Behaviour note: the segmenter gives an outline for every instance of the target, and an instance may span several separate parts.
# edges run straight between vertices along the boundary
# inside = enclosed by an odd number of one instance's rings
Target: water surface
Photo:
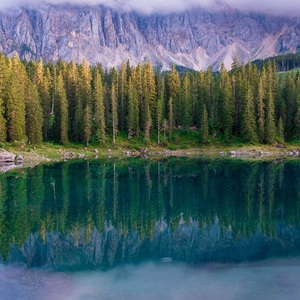
[[[300,162],[245,162],[229,160],[180,159],[176,158],[152,162],[135,159],[124,161],[97,160],[93,161],[69,162],[40,166],[30,169],[18,170],[0,175],[0,293],[4,299],[57,299],[59,294],[61,299],[152,299],[164,297],[171,299],[199,299],[199,295],[208,299],[220,299],[220,291],[225,299],[260,299],[265,296],[277,299],[300,299],[300,286],[294,278],[299,278],[300,226]]]

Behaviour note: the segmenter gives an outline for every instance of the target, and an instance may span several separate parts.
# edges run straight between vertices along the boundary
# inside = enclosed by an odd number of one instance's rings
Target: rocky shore
[[[19,149],[7,151],[6,149],[0,149],[0,172],[5,172],[16,168],[31,167],[41,163],[64,161],[74,159],[99,159],[97,158],[112,159],[141,158],[146,159],[165,157],[197,157],[216,158],[221,157],[226,158],[248,160],[262,160],[295,159],[299,158],[300,152],[297,147],[288,146],[284,148],[273,146],[248,146],[235,148],[231,146],[225,147],[204,147],[185,149],[181,149],[173,150],[153,147],[140,149],[123,149],[119,148],[115,149],[100,149],[89,147],[74,149],[68,149],[62,148],[52,149],[42,146],[43,147],[31,149],[30,151],[20,151]]]

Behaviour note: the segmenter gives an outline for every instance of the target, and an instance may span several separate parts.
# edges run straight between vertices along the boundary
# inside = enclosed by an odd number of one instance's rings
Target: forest
[[[272,144],[276,141],[282,142],[300,140],[300,72],[291,72],[278,76],[276,62],[268,61],[259,68],[254,64],[239,64],[238,60],[234,59],[231,70],[227,71],[223,63],[217,75],[213,73],[210,67],[206,71],[178,72],[174,65],[169,72],[156,72],[150,62],[133,66],[125,62],[118,68],[104,69],[100,64],[91,66],[84,60],[80,65],[73,62],[68,63],[60,60],[56,63],[39,61],[22,62],[16,57],[8,58],[0,54],[0,142],[12,142],[19,141],[32,144],[47,142],[66,144],[70,143],[93,144],[115,144],[117,137],[121,134],[129,140],[138,139],[146,143],[168,144],[175,131],[182,131],[186,133],[197,132],[200,144],[210,143],[216,137],[224,143],[229,143],[237,140],[252,144]]]

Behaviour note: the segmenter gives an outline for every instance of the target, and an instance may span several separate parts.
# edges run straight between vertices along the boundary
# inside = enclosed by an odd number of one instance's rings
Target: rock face
[[[165,15],[140,15],[134,12],[120,12],[104,6],[43,5],[38,8],[25,8],[14,11],[0,11],[0,50],[3,54],[11,56],[17,53],[21,59],[37,59],[41,56],[44,61],[52,60],[56,61],[60,58],[67,61],[73,60],[80,63],[85,57],[88,62],[94,64],[99,62],[105,67],[119,66],[122,61],[129,61],[133,64],[149,61],[163,69],[168,69],[173,63],[198,70],[207,68],[211,64],[215,70],[219,68],[222,60],[229,69],[233,59],[236,55],[241,62],[299,50],[300,46],[300,20],[284,17],[278,17],[256,13],[246,13],[228,8],[221,10],[198,9],[181,13]]]

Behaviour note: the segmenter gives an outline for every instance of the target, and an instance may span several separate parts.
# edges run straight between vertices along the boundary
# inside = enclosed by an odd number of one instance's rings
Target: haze
[[[297,15],[300,11],[299,0],[291,0],[287,1],[277,0],[231,0],[220,1],[208,0],[169,0],[165,1],[157,0],[43,0],[47,3],[59,4],[69,2],[67,3],[80,4],[92,4],[90,5],[104,4],[113,8],[129,11],[136,11],[143,14],[179,12],[198,7],[221,7],[227,4],[232,8],[236,8],[241,10],[258,11],[269,13],[287,15]],[[40,4],[42,0],[14,0],[6,1],[0,0],[0,9],[12,8],[16,8],[20,6],[35,6]]]

